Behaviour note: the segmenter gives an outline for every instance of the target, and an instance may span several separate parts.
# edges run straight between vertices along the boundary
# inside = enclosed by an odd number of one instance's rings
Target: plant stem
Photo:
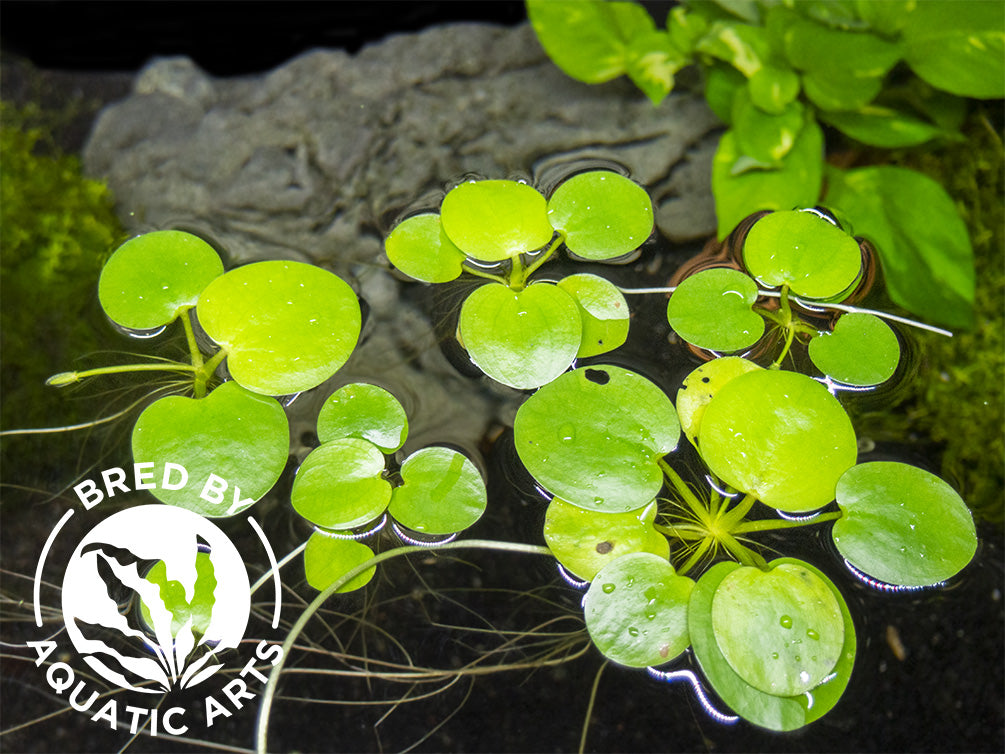
[[[470,266],[466,263],[462,263],[462,267],[464,271],[474,276],[493,281],[504,285],[508,285],[508,280],[503,276],[494,274],[490,272],[478,269]]]
[[[743,534],[753,532],[769,531],[779,529],[796,528],[838,519],[843,515],[839,510],[819,515],[809,520],[803,521],[795,521],[780,519],[767,519],[743,522],[734,527],[731,531],[736,534]]]
[[[717,522],[718,526],[727,531],[735,531],[737,526],[750,510],[756,500],[755,496],[748,494],[733,508],[729,510],[724,510]]]
[[[709,511],[707,507],[703,505],[680,476],[665,460],[661,458],[658,463],[665,476],[671,483],[676,491],[680,494],[684,501],[700,521],[707,524],[710,523]]]
[[[149,371],[171,371],[196,372],[196,367],[178,362],[167,362],[156,364],[136,364],[102,367],[76,372],[65,372],[54,375],[46,380],[47,385],[59,387],[74,383],[89,377],[110,374]]]
[[[268,681],[262,693],[256,729],[255,741],[257,754],[266,754],[268,730],[271,707],[280,675],[294,643],[308,622],[315,614],[324,602],[355,577],[384,561],[396,557],[420,552],[425,553],[467,548],[552,556],[552,552],[548,547],[528,544],[487,540],[461,540],[433,546],[404,546],[380,553],[346,573],[321,592],[304,610],[291,628],[282,645],[282,654],[270,672]]]
[[[600,666],[597,671],[592,686],[587,709],[582,729],[579,747],[579,754],[583,754],[585,750],[589,725],[593,710],[601,677],[604,670],[609,663],[606,659]]]

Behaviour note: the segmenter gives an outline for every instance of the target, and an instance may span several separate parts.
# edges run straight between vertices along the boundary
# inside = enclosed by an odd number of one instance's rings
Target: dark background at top
[[[515,25],[527,18],[523,2],[508,0],[459,0],[455,2],[414,2],[318,0],[314,2],[148,2],[140,1],[102,2],[43,0],[4,0],[0,5],[0,51],[26,58],[40,68],[82,71],[135,71],[153,56],[187,55],[210,74],[223,77],[267,71],[298,54],[312,48],[341,48],[354,53],[366,44],[396,33],[414,31],[442,23],[472,21]]]

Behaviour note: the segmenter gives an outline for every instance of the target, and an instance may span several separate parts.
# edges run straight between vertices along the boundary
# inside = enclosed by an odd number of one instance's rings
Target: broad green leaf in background
[[[391,498],[391,486],[383,476],[386,460],[379,449],[367,441],[355,438],[345,438],[324,443],[309,454],[297,471],[290,495],[291,504],[300,515],[320,527],[337,530],[348,530],[371,522],[384,512]]]
[[[748,78],[754,75],[768,59],[770,54],[769,43],[763,28],[732,21],[716,21],[711,28],[697,43],[696,49],[730,64]]]
[[[915,146],[939,137],[944,137],[952,135],[938,126],[908,113],[871,103],[855,111],[821,111],[817,116],[823,121],[833,126],[852,138],[868,145],[887,148],[893,148]]]
[[[227,351],[227,366],[234,379],[249,390],[270,395],[292,394],[315,387],[333,375],[346,361],[356,346],[361,328],[361,312],[356,294],[349,285],[327,270],[305,263],[275,260],[259,262],[236,268],[217,278],[202,292],[197,308],[198,318],[206,333]]]
[[[885,75],[899,58],[900,50],[896,44],[871,33],[831,27],[799,16],[788,8],[777,6],[769,11],[767,24],[792,66],[802,72],[802,86],[809,100],[824,110],[853,110],[866,105],[878,95],[882,88]],[[804,9],[806,4],[797,4],[796,10]]]
[[[894,302],[914,313],[950,327],[972,327],[975,284],[973,251],[967,230],[952,200],[938,183],[916,171],[892,166],[878,166],[845,171],[828,167],[828,191],[824,202],[841,211],[852,220],[856,233],[874,242],[882,263],[888,291]]]
[[[443,228],[452,243],[466,255],[485,262],[498,262],[541,248],[551,240],[554,231],[548,221],[546,200],[538,191],[528,184],[510,180],[475,180],[462,183],[447,193],[441,205],[441,220]]]
[[[694,653],[705,675],[716,692],[735,712],[754,724],[776,731],[796,730],[825,715],[839,700],[847,685],[853,668],[856,651],[856,634],[846,602],[831,581],[821,572],[810,564],[791,558],[778,558],[768,565],[772,568],[788,563],[813,574],[826,584],[839,606],[843,622],[844,643],[838,661],[825,681],[808,692],[792,697],[778,696],[758,690],[745,681],[731,666],[720,649],[713,626],[713,601],[722,582],[729,575],[745,567],[733,562],[718,563],[703,574],[692,591],[688,609],[688,627]],[[760,659],[765,663],[776,662],[769,652]]]
[[[484,512],[487,502],[487,495],[483,479],[474,464],[463,454],[446,447],[428,447],[416,451],[403,462],[400,471],[403,484],[393,490],[389,511],[397,521],[412,530],[431,535],[443,535],[456,533],[474,524]]]
[[[964,501],[944,480],[922,469],[898,462],[871,462],[852,467],[840,479],[837,486],[837,502],[844,515],[834,523],[832,535],[839,552],[854,566],[874,578],[887,583],[909,586],[924,586],[936,584],[955,575],[970,562],[976,551],[977,541],[973,519]]]
[[[222,262],[216,251],[201,238],[182,231],[166,230],[147,233],[128,240],[115,251],[102,269],[98,287],[99,300],[106,314],[115,322],[124,327],[142,330],[160,327],[174,320],[181,308],[194,306],[204,288],[224,272]]]
[[[857,443],[850,419],[838,401],[818,382],[800,373],[776,370],[755,370],[733,378],[720,388],[706,407],[698,435],[698,449],[711,471],[729,485],[783,511],[798,513],[815,510],[833,500],[838,478],[857,461]]]
[[[632,552],[646,552],[654,554],[667,562],[670,554],[668,539],[653,527],[658,505],[654,501],[642,509],[623,513],[606,513],[577,506],[555,497],[548,505],[544,527],[544,538],[555,557],[571,574],[586,581],[592,581],[599,570],[612,560]]]
[[[796,98],[800,91],[800,80],[798,75],[790,68],[773,65],[765,65],[751,76],[748,82],[747,89],[751,100],[755,106],[766,113],[777,115],[781,115]]]
[[[757,299],[757,285],[749,276],[737,270],[726,268],[714,268],[701,271],[684,279],[672,294],[668,303],[667,315],[669,323],[676,333],[686,341],[701,348],[722,352],[734,352],[749,347],[762,336],[765,325],[763,318],[750,308]]]
[[[317,422],[317,435],[321,443],[349,437],[354,437],[369,441],[379,448],[383,453],[390,454],[401,448],[407,436],[408,424],[404,409],[395,397],[385,389],[369,383],[353,383],[341,387],[326,400],[319,412]]]
[[[935,87],[966,97],[997,99],[1005,98],[1005,25],[1001,3],[976,0],[954,0],[954,2],[920,2],[907,17],[903,32],[904,58],[918,76]]]
[[[578,306],[582,329],[581,341],[576,356],[582,358],[593,356],[616,349],[626,341],[629,328],[630,311],[624,296],[613,283],[596,275],[586,274],[576,274],[564,278],[556,284],[571,296]]]
[[[858,281],[862,268],[862,256],[858,243],[843,230],[813,212],[791,210],[774,212],[758,219],[750,229],[743,246],[743,261],[751,275],[769,287],[788,285],[794,295],[817,299],[834,299],[847,291]]]
[[[634,251],[649,238],[654,226],[654,219],[651,200],[647,192],[632,180],[611,171],[600,170],[577,174],[562,183],[554,192],[547,205],[548,218],[553,228],[565,234],[565,245],[575,256],[591,260],[605,260],[623,256]]]
[[[529,19],[542,46],[555,64],[569,76],[585,83],[599,83],[607,81],[625,73],[628,65],[628,47],[631,40],[655,30],[655,24],[647,10],[635,2],[608,2],[604,0],[529,0],[526,4]]]
[[[920,0],[885,0],[881,3],[874,0],[853,0],[854,8],[857,15],[874,31],[887,36],[893,36],[902,30],[909,17],[917,8]]]
[[[769,114],[758,107],[751,99],[746,90],[741,89],[734,99],[731,122],[738,149],[743,156],[752,158],[763,166],[778,167],[783,159],[791,150],[805,123],[805,109],[800,101],[792,101],[777,114]]]
[[[658,105],[674,89],[674,74],[689,62],[688,57],[675,47],[668,33],[660,30],[654,30],[631,40],[625,52],[626,72],[633,82],[650,100],[654,105]]]
[[[520,459],[539,484],[554,495],[583,508],[619,514],[644,507],[655,498],[663,484],[663,474],[656,462],[677,447],[680,427],[673,405],[660,388],[641,376],[623,368],[606,365],[577,368],[541,388],[519,408],[514,422],[515,444]]]
[[[583,604],[587,629],[593,642],[604,655],[615,662],[632,667],[643,667],[662,664],[675,658],[689,646],[687,612],[689,599],[694,583],[691,579],[677,575],[667,559],[647,552],[638,552],[621,556],[608,563],[597,573],[586,594]]]
[[[811,341],[808,348],[809,355],[815,366],[825,374],[841,383],[858,386],[878,385],[891,377],[896,370],[900,356],[900,346],[896,335],[887,324],[874,315],[859,312],[844,314],[839,318],[832,332],[825,332]]]
[[[736,356],[727,356],[711,360],[694,369],[685,379],[676,396],[676,408],[683,431],[693,445],[697,447],[701,422],[708,404],[723,385],[742,374],[763,368],[753,362]]]
[[[200,399],[177,396],[164,397],[149,405],[139,416],[132,432],[132,449],[135,463],[153,463],[151,481],[158,485],[149,491],[158,499],[208,517],[227,517],[243,511],[267,493],[277,481],[285,466],[289,452],[290,434],[285,412],[276,399],[251,392],[230,380]],[[162,485],[167,462],[185,467],[188,474],[187,484],[174,491]],[[212,476],[221,481],[206,488]],[[171,481],[176,484],[181,477],[172,472]]]
[[[352,569],[371,559],[374,555],[371,548],[360,542],[329,537],[320,532],[314,532],[308,540],[304,553],[304,564],[306,577],[309,584],[319,591],[323,591]],[[336,591],[340,593],[350,592],[363,587],[373,578],[377,567],[373,567],[352,579]]]
[[[724,124],[731,125],[733,102],[739,91],[747,85],[747,81],[742,74],[731,67],[720,63],[708,67],[705,72],[705,98],[711,110]]]
[[[716,590],[712,603],[712,626],[719,649],[734,671],[746,682],[760,691],[777,696],[795,696],[813,689],[830,673],[840,657],[844,643],[844,626],[840,607],[828,584],[807,568],[792,564],[780,564],[768,571],[749,566],[738,568],[726,576]]]
[[[735,164],[742,156],[732,129],[723,134],[713,160],[712,188],[715,199],[719,239],[723,239],[747,216],[760,210],[790,210],[796,207],[814,206],[818,200],[822,183],[823,159],[823,139],[821,130],[814,120],[809,119],[801,131],[793,147],[782,161],[782,166],[775,170],[751,170],[737,175],[732,172]]]
[[[392,230],[384,244],[389,261],[403,273],[417,280],[432,283],[446,283],[462,275],[465,256],[444,233],[438,213],[423,213],[405,219]]]
[[[576,357],[583,336],[578,305],[569,294],[554,284],[541,282],[532,284],[520,292],[498,283],[489,283],[475,290],[462,305],[458,328],[459,337],[471,359],[486,375],[503,384],[519,389],[534,388],[551,381],[567,369]]]

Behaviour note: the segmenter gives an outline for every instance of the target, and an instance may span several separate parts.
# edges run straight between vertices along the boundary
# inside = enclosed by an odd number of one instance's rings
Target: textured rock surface
[[[430,341],[433,334],[402,309],[395,282],[382,268],[382,239],[402,209],[422,195],[434,194],[468,172],[490,177],[522,175],[537,179],[556,166],[577,158],[616,160],[652,191],[662,231],[674,240],[711,236],[715,227],[708,178],[717,122],[699,95],[675,94],[656,109],[628,82],[589,87],[565,77],[543,54],[528,24],[513,29],[479,24],[457,24],[390,38],[353,56],[340,51],[313,51],[259,77],[211,79],[186,58],[158,59],[139,73],[130,96],[102,111],[84,153],[86,170],[109,180],[128,228],[140,231],[172,226],[190,229],[216,240],[235,262],[280,257],[311,260],[357,281],[377,323],[386,323],[356,355],[344,373],[381,373],[405,358],[390,340],[413,344]],[[436,376],[443,400],[416,409],[442,417],[453,372],[444,364],[421,367]],[[411,384],[417,365],[402,364],[402,380]],[[464,407],[468,422],[481,411],[487,406]]]

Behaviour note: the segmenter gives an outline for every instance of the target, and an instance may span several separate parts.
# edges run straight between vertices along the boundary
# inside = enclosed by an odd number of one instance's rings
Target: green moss
[[[922,352],[918,377],[910,387],[905,414],[888,414],[885,418],[869,417],[868,430],[876,437],[924,436],[944,445],[942,475],[959,483],[964,500],[982,517],[1000,523],[1005,517],[1005,362],[1005,210],[1003,203],[1003,146],[998,132],[982,112],[967,121],[965,142],[936,151],[914,150],[885,153],[884,160],[919,170],[943,184],[955,201],[970,231],[974,247],[977,276],[976,327],[970,332],[958,332],[951,338],[915,330]]]
[[[3,393],[2,428],[11,429],[69,424],[83,416],[93,419],[93,406],[68,400],[43,384],[47,376],[66,369],[77,355],[104,346],[99,334],[108,330],[94,314],[93,304],[99,272],[106,257],[125,235],[114,213],[111,194],[105,184],[83,177],[78,158],[60,153],[49,135],[52,119],[35,106],[18,107],[0,101],[0,274],[2,278],[2,301],[0,308],[3,360],[0,384]],[[26,452],[52,452],[52,446],[69,444],[63,439],[42,445],[30,438],[5,438],[3,454],[5,462],[17,465]]]

